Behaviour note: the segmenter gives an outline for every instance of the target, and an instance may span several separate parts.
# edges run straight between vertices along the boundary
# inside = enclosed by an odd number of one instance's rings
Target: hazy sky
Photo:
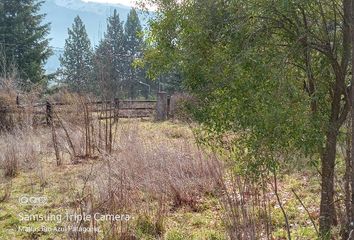
[[[118,3],[123,4],[128,6],[132,6],[134,5],[134,1],[132,0],[85,0],[83,1],[90,2],[96,2],[111,3]]]
[[[117,3],[132,7],[136,7],[136,4],[134,4],[138,1],[136,0],[82,0],[85,2],[93,2],[110,3]],[[149,8],[148,9],[152,11],[156,10],[156,8],[152,5],[146,5],[145,7]]]

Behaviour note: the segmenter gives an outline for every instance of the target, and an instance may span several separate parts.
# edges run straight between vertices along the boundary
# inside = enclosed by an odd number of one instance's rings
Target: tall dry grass
[[[268,180],[261,180],[257,182],[244,176],[238,176],[232,171],[232,167],[226,167],[224,172],[215,168],[214,175],[220,184],[218,198],[223,207],[223,221],[225,225],[228,237],[232,240],[244,239],[247,240],[272,239],[271,212],[270,196],[269,191]]]
[[[15,75],[7,78],[0,78],[0,131],[10,131],[14,128],[18,127],[22,127],[33,126],[38,120],[35,116],[36,107],[35,106],[39,99],[42,94],[43,90],[40,86],[33,86],[30,91],[25,92],[20,89],[18,85],[18,81]]]
[[[37,168],[39,156],[42,151],[44,151],[43,146],[47,147],[45,143],[45,134],[40,130],[33,128],[34,115],[33,114],[33,107],[32,107],[39,97],[40,90],[35,88],[29,92],[23,92],[17,87],[15,75],[7,78],[0,78],[0,162],[0,170],[5,177],[13,177],[17,175],[20,170],[31,170]]]
[[[164,220],[167,215],[181,208],[186,208],[190,211],[198,211],[204,197],[209,194],[216,194],[220,185],[213,173],[214,169],[221,166],[218,160],[203,153],[189,138],[167,139],[163,132],[156,132],[152,138],[140,124],[132,121],[121,122],[116,131],[114,144],[110,153],[101,148],[101,154],[94,167],[88,173],[85,184],[85,190],[81,195],[81,200],[76,207],[76,211],[97,212],[112,214],[128,214],[135,217],[136,223],[130,221],[117,223],[112,222],[103,226],[104,232],[104,237],[109,238],[114,236],[118,239],[137,239],[135,235],[137,224],[150,225],[149,230],[156,238],[161,238],[164,232]],[[98,223],[90,223],[92,227]],[[94,233],[89,236],[94,238]],[[84,235],[75,237],[78,239]]]
[[[40,155],[48,152],[48,145],[47,140],[48,134],[43,131],[39,131],[29,127],[27,128],[16,128],[10,132],[2,133],[0,139],[0,149],[3,149],[0,152],[0,168],[2,172],[5,177],[13,177],[17,175],[19,171],[30,171],[39,169],[40,161]]]
[[[111,155],[106,157],[103,166],[105,170],[101,176],[110,176],[114,186],[117,186],[120,180],[119,176],[125,175],[125,182],[130,188],[149,193],[153,196],[157,196],[162,195],[173,202],[176,207],[186,204],[193,208],[201,194],[215,191],[215,183],[212,173],[212,166],[218,164],[215,159],[207,158],[205,154],[197,148],[197,146],[188,140],[182,138],[172,141],[165,138],[156,136],[152,140],[143,135],[144,130],[134,123],[132,124],[127,124],[120,129],[119,138],[117,142],[116,149]],[[102,178],[101,182],[106,182]],[[104,191],[101,195],[104,196]]]

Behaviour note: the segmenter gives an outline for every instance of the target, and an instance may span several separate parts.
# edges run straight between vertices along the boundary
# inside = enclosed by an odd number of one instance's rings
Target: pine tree
[[[120,21],[119,15],[115,9],[113,15],[108,18],[107,22],[107,31],[105,34],[104,38],[100,43],[96,50],[95,62],[96,72],[98,74],[97,79],[101,85],[100,85],[107,96],[108,97],[121,97],[124,93],[123,89],[124,69],[125,64],[124,61],[124,37],[123,22]]]
[[[137,89],[139,88],[139,82],[144,81],[144,72],[140,69],[135,69],[132,65],[137,58],[141,57],[143,45],[143,39],[141,33],[142,29],[138,15],[135,9],[133,7],[128,15],[127,20],[125,26],[125,44],[126,60],[127,64],[125,69],[126,73],[126,85],[128,92],[128,98],[135,98],[137,93]],[[144,89],[146,90],[146,86]]]
[[[39,14],[40,7],[44,1],[30,0],[1,0],[0,5],[0,46],[4,56],[2,56],[4,60],[0,67],[0,73],[3,75],[9,74],[9,65],[15,65],[18,72],[18,76],[21,80],[20,84],[24,89],[28,89],[32,85],[36,83],[43,83],[46,79],[44,67],[45,62],[51,54],[48,44],[49,42],[47,38],[50,28],[50,24],[42,24],[45,14]]]
[[[68,33],[69,37],[65,40],[65,47],[64,51],[63,56],[60,57],[61,67],[61,71],[64,77],[64,82],[68,85],[69,89],[76,92],[80,92],[89,90],[90,79],[92,72],[92,51],[91,44],[86,31],[85,26],[78,15],[74,20],[72,27],[72,29],[68,29]]]
[[[95,53],[93,61],[94,71],[94,83],[95,87],[93,91],[96,95],[100,95],[102,97],[106,97],[110,98],[114,96],[114,92],[116,91],[112,86],[112,80],[111,76],[113,71],[112,60],[109,48],[107,41],[101,40],[99,44],[95,50]]]
[[[140,21],[137,13],[135,9],[133,7],[127,17],[127,20],[125,26],[125,42],[126,50],[130,56],[138,57],[140,57],[136,55],[140,55],[142,49],[143,43],[143,39],[141,33],[142,33],[142,29]]]

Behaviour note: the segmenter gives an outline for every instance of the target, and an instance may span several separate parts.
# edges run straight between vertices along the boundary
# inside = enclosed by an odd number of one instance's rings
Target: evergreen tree
[[[46,80],[44,66],[45,61],[47,60],[51,53],[51,52],[48,46],[48,39],[46,39],[50,29],[50,24],[43,24],[42,22],[45,16],[44,14],[39,14],[40,7],[44,1],[30,0],[1,0],[0,5],[0,46],[4,56],[2,56],[4,60],[0,67],[0,71],[2,75],[8,74],[10,70],[9,65],[15,65],[18,72],[18,76],[21,80],[20,84],[24,89],[28,89],[33,83],[41,83]]]
[[[128,55],[135,57],[139,57],[136,55],[140,55],[142,50],[143,43],[143,39],[141,33],[142,33],[142,29],[140,21],[137,13],[135,9],[133,9],[135,8],[131,9],[129,15],[128,13],[127,20],[125,26],[125,45]]]
[[[138,15],[135,9],[133,8],[128,15],[127,20],[125,26],[125,43],[126,61],[127,65],[125,69],[126,71],[126,86],[128,93],[128,98],[135,98],[137,93],[137,89],[140,87],[138,83],[144,81],[144,71],[141,69],[137,69],[132,66],[133,62],[142,55],[143,41],[142,34],[141,36],[142,29]],[[146,90],[146,86],[144,89]]]
[[[94,87],[93,92],[97,95],[108,97],[113,97],[116,89],[112,88],[112,81],[111,76],[113,71],[112,60],[109,50],[109,46],[107,41],[101,40],[95,51],[94,60],[93,58],[95,88]]]
[[[68,33],[69,37],[66,39],[64,52],[60,59],[62,69],[61,70],[64,77],[64,82],[68,84],[69,89],[74,90],[72,91],[80,92],[84,90],[88,90],[90,82],[92,65],[92,51],[91,44],[86,31],[85,26],[78,15],[74,20],[72,27],[72,29],[68,29]]]
[[[123,89],[124,69],[125,63],[124,54],[124,37],[123,22],[120,21],[119,15],[115,9],[113,15],[108,18],[107,29],[104,38],[100,43],[96,50],[95,63],[96,73],[98,74],[96,78],[100,82],[101,86],[105,92],[105,95],[109,97],[121,97],[123,93]]]

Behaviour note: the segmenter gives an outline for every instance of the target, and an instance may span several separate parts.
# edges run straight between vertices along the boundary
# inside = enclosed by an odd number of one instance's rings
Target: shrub
[[[170,99],[170,106],[169,113],[171,118],[183,121],[188,121],[190,118],[190,114],[187,108],[188,105],[193,104],[194,104],[193,99],[190,95],[179,93],[172,95]]]

